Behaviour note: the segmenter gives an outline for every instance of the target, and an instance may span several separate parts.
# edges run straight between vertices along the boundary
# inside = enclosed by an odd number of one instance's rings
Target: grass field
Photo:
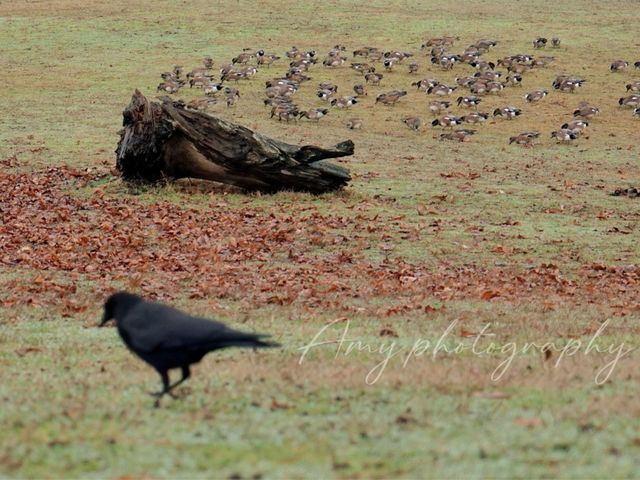
[[[611,60],[639,61],[635,2],[503,2],[294,2],[152,2],[0,1],[0,107],[0,380],[0,476],[10,478],[420,478],[633,478],[640,469],[638,344],[640,339],[639,199],[609,196],[616,188],[638,186],[639,120],[616,103],[631,80],[640,80],[640,70],[610,73]],[[122,111],[136,87],[152,98],[161,73],[179,62],[190,69],[210,54],[218,67],[246,48],[282,54],[293,45],[323,54],[338,43],[350,50],[366,45],[414,52],[421,71],[410,76],[402,63],[350,111],[333,110],[319,122],[275,122],[262,104],[264,81],[287,71],[284,59],[238,85],[242,97],[235,108],[217,104],[210,112],[291,143],[333,144],[351,138],[357,153],[339,161],[353,173],[352,185],[335,195],[245,194],[224,186],[182,181],[163,187],[129,188],[112,175]],[[271,332],[284,348],[265,352],[229,351],[206,357],[176,399],[155,410],[147,392],[158,388],[158,376],[125,349],[114,329],[95,329],[106,295],[122,288],[249,330]],[[419,48],[425,38],[457,34],[456,52],[482,37],[500,41],[486,58],[530,52],[556,56],[554,65],[524,74],[523,85],[483,99],[480,112],[513,103],[524,113],[515,121],[490,121],[467,143],[440,142],[427,108],[428,97],[409,85],[424,76],[450,83],[473,70],[465,64],[443,72]],[[361,78],[347,66],[331,70],[318,64],[294,99],[302,107],[321,106],[314,87],[323,80],[334,81],[345,95]],[[585,136],[570,145],[558,145],[549,138],[583,99],[601,108]],[[554,92],[550,82],[560,72],[587,79],[586,86],[576,95]],[[508,144],[508,137],[530,129],[543,132],[539,143],[530,149]],[[374,104],[376,94],[398,87],[410,91],[394,108]],[[562,48],[533,51],[532,39],[558,35]],[[419,115],[428,125],[413,133],[399,121],[405,114]],[[522,95],[540,87],[551,91],[539,104],[527,105]],[[365,120],[361,132],[344,128],[350,116]],[[203,94],[187,88],[175,96],[189,100]]]

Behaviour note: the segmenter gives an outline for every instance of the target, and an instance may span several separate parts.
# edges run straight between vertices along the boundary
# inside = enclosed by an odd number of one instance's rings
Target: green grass
[[[492,385],[485,377],[495,362],[473,358],[475,377],[462,373],[469,360],[444,356],[437,361],[418,360],[404,371],[394,366],[375,384],[367,387],[362,381],[373,360],[367,355],[332,358],[331,352],[318,350],[299,366],[294,345],[302,344],[311,326],[301,326],[298,333],[286,334],[284,355],[229,353],[208,359],[198,368],[182,400],[166,402],[163,409],[153,410],[145,391],[155,388],[157,378],[123,349],[113,330],[79,329],[73,321],[30,322],[26,319],[3,331],[3,345],[38,347],[39,351],[25,354],[16,366],[14,353],[3,350],[0,361],[11,384],[3,383],[0,393],[5,402],[0,418],[3,425],[3,466],[16,474],[27,477],[146,476],[209,476],[326,477],[339,476],[525,477],[553,475],[632,477],[637,468],[638,435],[631,422],[637,413],[635,380],[620,378],[603,387],[572,378],[581,368],[552,370],[533,357],[513,366],[517,373],[504,385]],[[373,344],[381,339],[366,333],[375,320],[353,327],[353,335]],[[483,398],[478,392],[505,391],[506,399]],[[634,367],[626,364],[621,371],[632,372]]]
[[[242,288],[193,300],[200,278],[153,271],[80,273],[3,263],[0,267],[0,399],[0,475],[9,478],[392,478],[633,478],[639,470],[637,351],[622,359],[607,382],[596,386],[596,374],[610,358],[594,353],[559,360],[557,350],[548,358],[539,349],[517,357],[499,382],[490,378],[506,353],[424,355],[403,365],[398,354],[372,386],[366,376],[384,357],[363,351],[337,356],[335,343],[313,349],[300,365],[301,350],[329,320],[349,318],[349,337],[376,348],[393,343],[404,354],[420,339],[436,342],[454,320],[447,346],[467,342],[487,324],[497,345],[551,342],[560,349],[575,338],[587,343],[599,325],[610,320],[600,344],[638,346],[638,280],[617,271],[601,278],[584,266],[595,262],[611,268],[638,263],[638,201],[608,195],[613,189],[640,183],[637,171],[637,120],[616,105],[626,83],[640,77],[637,70],[611,75],[607,65],[616,58],[637,61],[636,6],[629,2],[562,4],[546,1],[508,6],[496,0],[452,3],[436,1],[292,4],[272,2],[88,2],[52,0],[45,2],[0,2],[0,80],[4,87],[0,102],[0,159],[4,173],[32,173],[61,163],[106,174],[86,185],[71,180],[59,188],[86,201],[101,195],[141,210],[167,204],[177,212],[227,211],[245,233],[242,216],[245,211],[278,221],[278,229],[294,228],[291,241],[245,263],[222,256],[201,272],[207,281],[232,271]],[[352,111],[333,111],[319,122],[279,123],[261,105],[263,81],[284,73],[284,59],[239,85],[241,100],[236,108],[214,107],[212,113],[289,142],[328,145],[350,138],[357,144],[355,156],[339,160],[355,175],[351,186],[336,195],[247,195],[230,188],[182,181],[166,187],[129,188],[110,176],[122,113],[135,87],[153,98],[160,73],[181,62],[189,69],[211,54],[218,67],[246,47],[282,54],[293,45],[323,53],[339,42],[351,50],[364,45],[413,51],[422,69],[414,78],[400,65]],[[104,297],[113,288],[150,287],[159,277],[158,296],[197,315],[215,316],[242,329],[272,332],[284,348],[260,353],[232,351],[206,357],[175,401],[169,399],[156,411],[147,392],[158,388],[158,376],[126,351],[113,329],[94,329]],[[525,74],[525,86],[482,100],[481,112],[506,104],[522,105],[525,115],[512,122],[488,122],[468,144],[438,142],[439,130],[426,126],[417,135],[399,123],[400,116],[412,113],[430,121],[424,93],[409,89],[410,82],[428,76],[451,84],[455,77],[473,73],[466,65],[444,73],[417,50],[424,39],[445,34],[460,35],[455,51],[482,37],[500,41],[488,58],[533,51],[531,41],[538,35],[562,37],[563,48],[533,53],[555,55],[556,65]],[[548,137],[583,99],[601,107],[588,135],[572,146],[555,145]],[[317,64],[294,100],[302,107],[320,106],[313,89],[322,80],[334,80],[345,95],[360,78],[347,67],[328,71]],[[551,78],[563,72],[588,79],[585,89],[574,95],[553,92],[539,105],[525,105],[522,96],[534,88],[550,88]],[[386,259],[413,267],[420,281],[441,271],[442,290],[430,291],[374,274],[389,268]],[[342,251],[353,252],[353,265],[316,272],[325,305],[308,303],[314,271]],[[280,286],[295,298],[286,306],[266,302],[260,290],[278,271],[289,274]],[[76,289],[66,295],[87,311],[71,311],[38,276]],[[392,109],[374,105],[377,93],[404,87],[410,94]],[[544,132],[533,150],[508,145],[508,136],[528,130]],[[149,253],[164,252],[166,231],[151,225],[146,248]],[[209,241],[223,247],[236,232],[227,225]],[[99,226],[103,211],[95,209],[77,227]],[[357,115],[366,121],[363,131],[347,131],[344,122]],[[185,88],[177,97],[189,100],[202,94]],[[288,258],[291,248],[307,259],[297,263]],[[344,321],[326,333],[337,341]],[[483,292],[498,290],[499,297],[483,301]],[[531,273],[543,264],[554,264],[554,269]],[[343,290],[329,291],[332,283],[343,285]],[[313,218],[322,214],[332,226]]]

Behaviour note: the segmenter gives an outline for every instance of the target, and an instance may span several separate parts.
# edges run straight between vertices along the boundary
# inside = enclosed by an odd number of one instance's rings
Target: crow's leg
[[[182,373],[182,378],[176,382],[172,385],[168,387],[167,393],[168,393],[176,387],[185,381],[189,378],[191,373],[190,370],[189,365],[186,365],[181,367]]]
[[[158,408],[160,405],[160,401],[163,395],[167,394],[173,398],[176,398],[170,391],[173,387],[169,385],[169,380],[168,369],[163,371],[159,371],[161,378],[163,387],[161,391],[157,392],[151,392],[150,394],[156,398],[154,403],[154,407]]]

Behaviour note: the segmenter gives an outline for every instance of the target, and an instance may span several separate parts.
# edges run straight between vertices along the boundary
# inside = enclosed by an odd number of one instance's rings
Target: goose
[[[211,69],[213,66],[213,61],[212,57],[208,56],[205,56],[203,59],[203,64],[206,69]]]
[[[551,39],[551,43],[552,47],[556,48],[560,47],[561,41],[559,37],[554,37]]]
[[[256,67],[252,66],[246,66],[239,70],[240,75],[241,73],[241,78],[250,78],[254,76],[257,72],[258,71]]]
[[[295,87],[288,85],[281,84],[265,88],[265,94],[267,98],[284,97],[289,97],[293,95],[296,91]]]
[[[161,74],[161,78],[165,81],[164,82],[171,84],[174,84],[181,88],[186,84],[185,80],[180,79],[172,72],[165,72]]]
[[[635,110],[634,108],[634,113],[632,114],[636,117],[640,118],[640,108],[636,108]]]
[[[228,97],[235,97],[240,98],[239,90],[238,89],[233,87],[229,86],[225,87],[223,91],[225,96]]]
[[[305,117],[311,120],[319,121],[319,119],[327,115],[329,111],[328,109],[318,108],[314,108],[307,111],[304,111],[299,114],[300,119],[301,118]]]
[[[473,76],[467,76],[463,77],[458,77],[454,80],[456,84],[463,87],[467,87],[471,84],[478,80],[477,79],[477,78]]]
[[[485,81],[495,81],[499,80],[502,74],[501,72],[489,70],[484,70],[486,71],[477,72],[474,74],[474,78]]]
[[[484,48],[478,48],[475,44],[471,44],[463,50],[463,55],[473,55],[479,58],[479,57],[485,53]]]
[[[284,103],[282,104],[278,104],[273,106],[271,112],[271,118],[277,117],[280,122],[284,118],[288,123],[290,119],[295,119],[298,117],[299,113],[296,106],[290,103]]]
[[[517,55],[512,55],[510,58],[517,63],[522,63],[527,64],[531,62],[532,61],[534,57],[532,55],[526,54],[515,54]]]
[[[315,64],[315,59],[302,58],[302,59],[297,60],[290,62],[289,67],[292,68],[297,68],[307,72],[311,65]]]
[[[395,63],[399,61],[395,58],[385,58],[383,62],[383,65],[386,71],[392,71]]]
[[[220,76],[222,77],[225,75],[234,68],[232,64],[225,64],[220,67],[219,72]],[[189,77],[189,74],[187,74],[187,77]]]
[[[474,44],[469,45],[465,51],[465,52],[472,53],[479,57],[480,56],[488,52],[490,48],[493,48],[487,44],[482,42],[480,43],[477,42]]]
[[[613,72],[619,72],[624,70],[628,67],[629,63],[627,61],[621,60],[615,60],[617,61],[613,61],[610,65],[610,70]]]
[[[397,61],[401,61],[407,58],[409,58],[413,56],[413,54],[408,52],[396,51],[389,51],[384,53],[383,57],[386,58],[393,58],[397,60]]]
[[[333,68],[341,66],[346,62],[347,58],[342,56],[329,56],[323,61],[323,65],[327,67],[331,67]]]
[[[415,131],[418,131],[422,124],[422,122],[420,118],[414,116],[411,116],[407,117],[401,117],[401,121],[411,129]]]
[[[477,41],[471,46],[481,51],[485,51],[485,52],[492,48],[496,46],[498,42],[497,40],[489,39],[481,39]]]
[[[204,86],[204,94],[207,96],[214,96],[224,88],[222,84],[220,83],[210,83]]]
[[[456,63],[461,61],[460,55],[443,55],[439,57],[432,57],[430,61],[434,64],[439,64],[443,70],[451,70]]]
[[[347,121],[346,125],[348,129],[353,130],[358,130],[362,128],[363,124],[363,123],[362,119],[356,118],[352,118]]]
[[[558,143],[568,143],[577,138],[577,135],[569,129],[562,129],[551,132],[551,138],[556,139]]]
[[[627,196],[630,198],[635,198],[639,196],[640,196],[640,191],[638,188],[632,187],[628,187],[630,188],[623,188],[617,189],[609,195],[616,196]]]
[[[285,75],[286,78],[296,82],[300,83],[311,80],[311,77],[308,76],[303,73],[299,70],[295,69],[290,69]]]
[[[276,78],[270,80],[265,81],[265,87],[282,86],[287,86],[292,88],[298,91],[299,83],[291,79],[284,77]]]
[[[481,61],[474,61],[469,63],[470,65],[478,70],[483,71],[490,70],[494,70],[496,65],[492,62],[490,62],[483,60],[479,60]]]
[[[447,50],[445,46],[434,46],[431,50],[430,55],[432,58],[436,58],[438,60],[445,54]],[[432,59],[432,63],[437,63],[433,61]]]
[[[530,92],[524,96],[524,99],[528,102],[532,103],[537,102],[541,100],[547,95],[548,95],[548,91],[546,90],[537,90]]]
[[[418,90],[422,90],[426,91],[428,88],[433,87],[440,84],[440,82],[434,79],[425,78],[411,84],[411,86],[416,86]]]
[[[440,38],[432,38],[423,42],[421,46],[421,49],[425,49],[436,46],[440,46],[444,45],[444,41]]]
[[[300,54],[300,50],[296,47],[294,46],[284,54],[288,57],[288,58],[293,59],[297,58]]]
[[[541,37],[537,37],[533,42],[534,49],[535,48],[544,48],[546,45],[548,40],[546,39],[548,38]]]
[[[470,139],[471,135],[475,134],[477,131],[470,129],[458,129],[454,131],[449,133],[442,133],[440,136],[440,140],[449,140],[453,141],[464,142]]]
[[[165,81],[160,83],[157,87],[157,91],[162,91],[171,94],[177,93],[180,88],[180,86],[177,82],[169,81]]]
[[[482,100],[479,97],[475,96],[459,96],[456,101],[459,107],[460,106],[469,108],[472,107],[477,107]]]
[[[522,145],[526,147],[533,147],[535,139],[539,138],[540,133],[536,131],[532,131],[528,132],[524,132],[517,135],[509,138],[509,144],[515,143],[519,145]]]
[[[318,91],[325,90],[330,91],[337,94],[338,86],[330,82],[324,81],[325,82],[321,82],[318,86]]]
[[[576,89],[581,87],[586,80],[568,78],[568,77],[561,76],[556,78],[552,84],[553,88],[557,90],[568,93],[575,93]]]
[[[434,100],[429,103],[429,110],[435,115],[436,115],[442,112],[446,112],[449,108],[450,106],[450,102],[446,101]]]
[[[343,96],[338,98],[331,101],[331,105],[336,107],[339,108],[347,108],[352,106],[358,103],[358,101],[357,97],[353,96]]]
[[[515,62],[511,56],[506,56],[502,58],[501,58],[496,61],[496,65],[499,66],[503,66],[508,68],[509,66]]]
[[[402,91],[398,90],[393,90],[393,91],[381,94],[376,97],[375,103],[381,103],[385,105],[389,105],[392,106],[396,104],[401,98],[407,94],[407,92],[403,90]]]
[[[515,62],[510,64],[507,68],[508,71],[513,73],[522,74],[528,71],[532,68],[530,64],[525,63],[521,63]]]
[[[279,97],[268,98],[263,100],[264,105],[267,106],[288,105],[294,106],[293,105],[291,101],[290,97],[277,96]]]
[[[476,81],[470,84],[469,85],[469,89],[472,94],[480,95],[481,94],[486,94],[487,92],[487,82],[483,80],[476,80]]]
[[[363,75],[367,73],[374,72],[375,72],[375,67],[367,63],[351,63],[350,69],[351,68],[363,74]]]
[[[539,56],[534,59],[531,63],[532,67],[546,67],[553,63],[555,61],[555,57],[551,56]]]
[[[324,101],[328,102],[333,100],[334,91],[330,90],[319,90],[317,93],[317,97]]]
[[[417,62],[411,62],[408,66],[409,75],[410,74],[414,74],[418,72],[419,68],[419,66]]]
[[[160,74],[160,76],[163,80],[168,81],[172,81],[176,83],[179,83],[179,77],[173,72],[171,72],[167,71]]]
[[[584,120],[573,120],[563,124],[561,127],[562,130],[569,130],[575,134],[575,135],[579,135],[589,126],[589,122]]]
[[[511,120],[521,115],[521,109],[511,106],[504,106],[506,107],[496,108],[493,113],[493,117],[500,116],[508,120]]]
[[[486,87],[487,93],[494,94],[498,94],[504,89],[504,85],[501,83],[496,81],[486,82]]]
[[[209,79],[213,77],[211,70],[203,67],[197,67],[199,68],[195,68],[186,74],[186,76],[187,80],[188,80],[197,76],[200,76],[209,78]]]
[[[484,122],[489,118],[489,114],[485,113],[474,112],[469,114],[462,117],[461,116],[462,120],[466,123],[473,124],[479,124]]]
[[[371,83],[371,84],[376,86],[380,85],[383,75],[378,73],[372,72],[365,74],[365,79],[366,83]]]
[[[521,86],[522,84],[522,75],[514,73],[510,73],[510,74],[506,76],[505,81],[506,85],[515,86]]]
[[[620,98],[618,102],[620,106],[627,107],[639,107],[640,105],[640,96],[638,95],[629,95],[629,96],[621,98]]]
[[[220,77],[222,82],[227,81],[233,81],[237,82],[241,79],[245,77],[244,73],[240,71],[234,70],[230,70]]]
[[[595,117],[599,113],[599,109],[597,107],[591,106],[587,104],[581,104],[573,113],[573,117],[581,117],[589,119]]]
[[[214,105],[217,103],[216,99],[210,98],[201,98],[192,100],[188,103],[187,103],[186,107],[193,110],[202,111],[206,111],[209,107]]]
[[[477,62],[480,61],[480,51],[474,48],[470,47],[465,50],[461,56],[461,62],[464,63],[471,65],[473,62]]]
[[[290,119],[296,120],[298,116],[298,111],[294,109],[293,110],[287,109],[285,110],[278,110],[275,114],[279,121],[281,121],[284,119],[288,124]]]
[[[189,84],[190,88],[204,88],[209,82],[210,84],[210,79],[211,78],[200,75],[199,75],[189,78]]]
[[[460,39],[456,36],[442,36],[444,37],[433,38],[428,40],[424,42],[423,47],[442,46],[452,46],[455,40],[456,41]]]
[[[626,85],[626,91],[629,91],[640,92],[640,81],[635,81]]]
[[[451,115],[445,115],[432,121],[432,124],[434,127],[439,126],[446,128],[448,127],[453,128],[453,126],[461,125],[463,122],[462,118]]]
[[[432,94],[442,96],[450,95],[458,87],[450,87],[446,85],[442,84],[438,84],[438,85],[431,87],[428,88],[426,93],[428,94]]]
[[[249,62],[255,55],[252,53],[247,52],[243,52],[237,56],[232,58],[232,64],[245,64]]]
[[[353,57],[359,56],[362,57],[368,57],[369,55],[372,51],[378,51],[378,49],[374,47],[363,47],[353,51]]]
[[[359,96],[366,96],[368,95],[366,85],[364,84],[357,84],[353,86],[353,91]]]
[[[261,66],[265,65],[269,68],[275,61],[280,60],[281,57],[277,56],[273,54],[265,54],[263,50],[258,51],[263,53],[258,55],[257,60],[257,65]]]
[[[443,70],[451,70],[457,61],[454,58],[446,56],[442,56],[438,61],[435,56],[432,59],[432,63],[437,63],[433,61],[436,60],[440,65]]]

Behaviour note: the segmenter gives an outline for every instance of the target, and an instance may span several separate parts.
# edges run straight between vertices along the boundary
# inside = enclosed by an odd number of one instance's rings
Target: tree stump
[[[209,180],[237,186],[249,190],[268,192],[287,190],[321,193],[339,190],[352,179],[347,168],[323,161],[325,159],[353,155],[355,145],[349,140],[326,149],[310,145],[300,146],[288,144],[259,134],[247,128],[186,107],[183,102],[161,97],[161,103],[149,101],[143,94],[136,90],[128,106],[123,113],[123,128],[117,150],[117,168],[125,180],[155,182],[165,179],[194,178]]]

